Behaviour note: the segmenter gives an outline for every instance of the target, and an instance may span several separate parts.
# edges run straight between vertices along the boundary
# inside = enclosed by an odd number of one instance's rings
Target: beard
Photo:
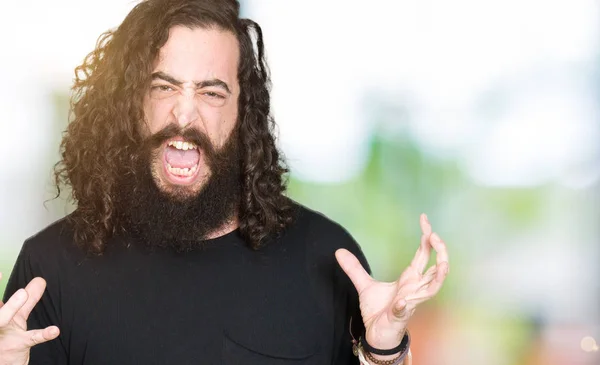
[[[221,148],[217,150],[205,134],[195,129],[180,130],[177,125],[171,125],[146,139],[138,150],[133,167],[126,173],[121,175],[125,178],[119,183],[119,191],[117,201],[124,228],[150,247],[172,248],[179,252],[190,251],[201,247],[207,236],[233,220],[238,213],[242,186],[241,173],[240,144],[236,127]],[[156,163],[161,168],[164,142],[176,136],[180,136],[196,145],[203,155],[210,174],[198,191],[190,186],[163,185],[159,182],[158,174],[152,170]]]

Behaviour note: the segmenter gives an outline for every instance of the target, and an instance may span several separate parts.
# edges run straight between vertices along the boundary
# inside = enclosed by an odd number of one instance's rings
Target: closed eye
[[[212,98],[224,99],[225,97],[222,95],[215,92],[209,91],[205,92],[202,94]]]
[[[173,91],[175,90],[171,87],[167,85],[155,85],[157,86],[153,86],[152,89],[167,92]]]

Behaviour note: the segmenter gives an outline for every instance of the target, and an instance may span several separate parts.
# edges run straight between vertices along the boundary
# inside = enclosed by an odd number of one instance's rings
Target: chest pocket
[[[228,334],[224,334],[223,341],[222,355],[223,361],[222,365],[300,365],[319,365],[317,357],[318,348],[316,345],[312,346],[301,346],[292,343],[288,346],[270,346],[257,339],[256,343],[251,344],[247,341],[243,342],[233,338]]]

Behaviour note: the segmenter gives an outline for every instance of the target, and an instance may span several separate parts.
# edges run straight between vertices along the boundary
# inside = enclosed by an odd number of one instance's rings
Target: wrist
[[[359,338],[357,345],[359,352],[362,352],[369,364],[386,365],[395,365],[406,364],[406,359],[409,358],[410,348],[410,335],[407,330],[406,333],[399,344],[392,348],[377,348],[372,345],[363,337]],[[408,363],[410,364],[410,359]]]
[[[364,336],[364,340],[372,347],[378,349],[386,350],[393,349],[399,346],[404,338],[407,332],[407,328],[405,326],[400,330],[396,329],[389,331],[377,331],[369,330],[365,331]]]

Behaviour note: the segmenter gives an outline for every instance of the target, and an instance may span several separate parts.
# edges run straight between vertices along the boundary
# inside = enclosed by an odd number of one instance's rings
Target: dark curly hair
[[[197,27],[230,31],[236,36],[240,49],[238,78],[241,90],[238,102],[239,116],[237,126],[242,154],[241,169],[243,175],[242,192],[238,215],[240,233],[252,248],[257,249],[272,237],[281,233],[293,220],[293,203],[285,196],[287,167],[275,144],[274,131],[275,124],[270,114],[270,78],[265,58],[261,27],[250,19],[240,19],[240,4],[234,0],[146,0],[135,6],[118,28],[101,35],[95,48],[75,70],[75,78],[71,100],[70,121],[61,144],[61,160],[56,164],[54,173],[58,197],[62,186],[70,187],[72,200],[77,204],[77,209],[67,217],[73,228],[75,242],[91,253],[102,253],[109,238],[125,228],[116,204],[119,176],[125,167],[132,168],[137,157],[135,147],[142,143],[143,97],[150,84],[152,68],[161,48],[167,41],[170,29],[175,26]],[[251,39],[256,37],[256,48]]]

